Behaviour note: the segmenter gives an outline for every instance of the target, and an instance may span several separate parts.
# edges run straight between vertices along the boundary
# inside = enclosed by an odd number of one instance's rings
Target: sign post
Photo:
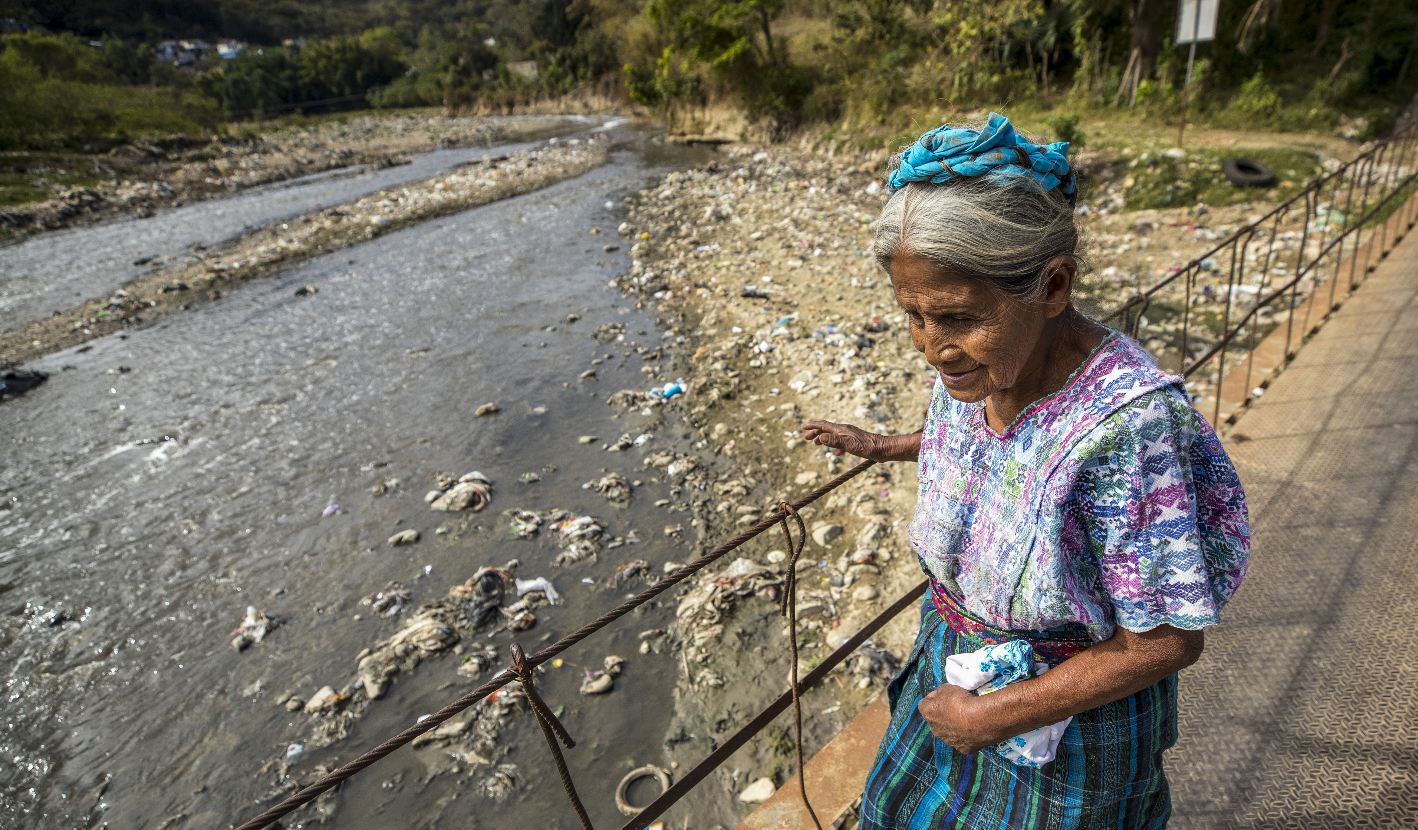
[[[1180,4],[1176,45],[1189,44],[1189,52],[1182,99],[1181,121],[1178,138],[1178,146],[1182,147],[1189,99],[1189,94],[1197,43],[1214,40],[1216,28],[1219,0],[1181,0]]]

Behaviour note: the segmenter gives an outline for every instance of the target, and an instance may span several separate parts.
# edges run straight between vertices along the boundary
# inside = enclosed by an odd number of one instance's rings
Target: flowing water
[[[437,150],[413,155],[411,163],[381,169],[347,168],[252,188],[225,198],[217,198],[159,210],[149,218],[122,217],[94,226],[63,230],[45,234],[0,251],[0,329],[10,329],[108,293],[158,267],[178,264],[198,246],[212,246],[252,229],[448,171],[469,160],[491,154],[512,152],[537,146],[537,140],[477,147]],[[578,132],[603,123],[605,119],[569,116],[535,136],[541,139]]]
[[[590,585],[630,559],[687,561],[698,546],[688,515],[651,506],[670,493],[640,465],[646,449],[676,447],[688,437],[674,420],[634,413],[617,417],[604,401],[611,391],[647,385],[629,345],[664,342],[651,317],[605,284],[628,264],[623,251],[609,255],[620,198],[669,170],[707,161],[708,151],[664,146],[619,126],[611,164],[544,190],[418,225],[236,289],[221,299],[35,362],[53,375],[46,385],[0,406],[0,505],[0,657],[5,685],[0,750],[0,824],[7,827],[226,828],[264,809],[275,775],[262,767],[311,733],[310,715],[287,712],[276,700],[354,681],[356,654],[398,630],[404,618],[378,619],[358,601],[396,579],[411,588],[414,605],[439,599],[480,567],[520,559],[518,577],[549,577],[567,604],[539,609],[537,627],[515,636],[531,651],[614,605],[623,595]],[[638,655],[638,632],[670,623],[674,607],[665,603],[627,618],[565,654],[567,666],[547,671],[539,687],[580,743],[567,757],[597,826],[620,826],[612,792],[624,771],[657,760],[670,719],[675,671],[670,655]],[[501,805],[477,792],[472,774],[433,774],[429,751],[403,750],[347,783],[337,797],[332,822],[338,827],[575,827],[533,717],[523,713],[503,734],[519,773],[517,793]],[[401,677],[342,741],[299,756],[297,772],[346,760],[475,686],[450,654]],[[564,507],[602,518],[617,537],[635,529],[642,543],[602,552],[598,563],[555,568],[553,542],[511,539],[503,509]],[[423,498],[435,473],[478,469],[496,481],[493,505],[480,513],[432,513]],[[238,654],[227,642],[249,604],[285,621],[264,642]],[[645,481],[625,510],[580,487],[605,467]],[[613,694],[579,697],[580,673],[614,652],[629,660]],[[610,454],[576,436],[656,435],[646,448]],[[625,343],[597,344],[589,333],[608,321],[627,323]],[[110,239],[115,225],[65,233],[75,247]],[[391,549],[385,538],[408,527],[423,532],[419,544]],[[577,380],[593,358],[609,354],[596,382]],[[479,419],[473,409],[493,400],[502,414]],[[268,188],[265,198],[289,204],[289,189]],[[380,497],[370,487],[396,477],[400,483]],[[663,526],[683,522],[683,538],[666,536]],[[491,637],[505,659],[512,637]],[[293,296],[304,283],[320,289],[314,297]],[[331,502],[346,512],[321,518]]]

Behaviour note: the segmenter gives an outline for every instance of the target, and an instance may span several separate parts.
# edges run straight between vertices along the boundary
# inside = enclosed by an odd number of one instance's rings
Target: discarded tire
[[[1262,187],[1272,184],[1276,178],[1274,172],[1267,166],[1257,161],[1243,158],[1233,158],[1226,161],[1223,167],[1223,173],[1227,180],[1238,187]]]
[[[652,777],[656,778],[661,788],[661,794],[668,790],[670,783],[668,772],[662,768],[652,765],[648,765],[634,770],[626,775],[621,781],[616,789],[615,798],[616,807],[624,815],[634,817],[644,808],[632,806],[626,798],[630,784],[643,777]]]
[[[20,369],[16,369],[4,372],[0,377],[0,400],[9,397],[16,397],[43,383],[48,379],[49,375],[45,372]]]

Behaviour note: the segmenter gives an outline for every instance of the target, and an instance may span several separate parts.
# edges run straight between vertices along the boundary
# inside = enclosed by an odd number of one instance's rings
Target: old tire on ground
[[[631,783],[643,777],[653,777],[657,779],[661,787],[661,795],[670,788],[670,782],[668,772],[662,768],[652,765],[648,765],[636,769],[627,774],[620,782],[615,793],[615,801],[617,809],[624,815],[634,817],[644,808],[630,805],[626,797]]]
[[[1241,158],[1233,158],[1226,161],[1223,167],[1223,173],[1227,180],[1238,187],[1260,187],[1272,184],[1276,178],[1274,172],[1267,166],[1260,162],[1251,159]]]

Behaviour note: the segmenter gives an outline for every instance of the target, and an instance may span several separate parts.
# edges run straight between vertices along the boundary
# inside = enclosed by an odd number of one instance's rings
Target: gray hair
[[[984,282],[1011,296],[1027,300],[1038,298],[1044,289],[1044,267],[1057,256],[1073,257],[1082,272],[1086,267],[1079,254],[1079,235],[1068,199],[1056,190],[1046,191],[1024,178],[1005,186],[982,177],[954,179],[942,184],[916,182],[905,185],[890,198],[878,218],[873,251],[877,263],[889,273],[892,258],[907,253],[927,259],[952,273]]]

